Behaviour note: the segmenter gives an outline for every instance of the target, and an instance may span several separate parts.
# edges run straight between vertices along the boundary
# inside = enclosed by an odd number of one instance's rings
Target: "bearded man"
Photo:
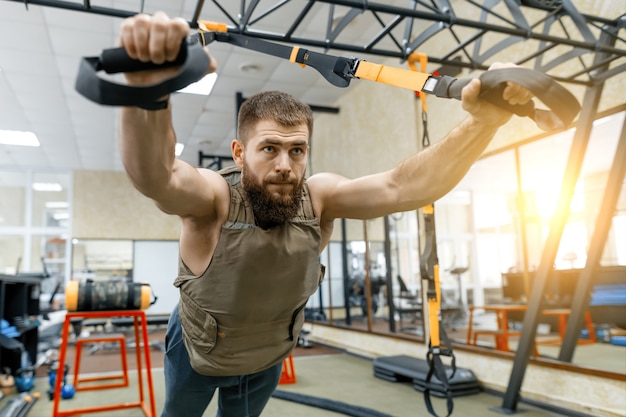
[[[173,155],[176,141],[168,98],[148,106],[122,108],[120,150],[127,174],[137,189],[156,202],[160,210],[181,217],[179,275],[173,284],[180,289],[180,303],[171,315],[166,336],[165,372],[166,396],[162,417],[200,417],[219,388],[218,417],[259,416],[279,382],[282,363],[296,345],[308,298],[315,292],[325,272],[317,259],[329,241],[336,218],[369,219],[397,212],[415,210],[437,200],[455,186],[486,147],[497,130],[512,114],[480,99],[480,80],[472,80],[463,90],[462,105],[469,116],[440,141],[404,161],[391,170],[354,179],[323,172],[304,180],[314,119],[309,107],[292,96],[277,92],[258,93],[244,102],[239,113],[237,139],[232,142],[231,150],[235,166],[219,172],[193,167]],[[174,60],[189,29],[188,23],[159,12],[151,16],[139,15],[124,20],[119,41],[132,58],[157,64]],[[129,84],[150,84],[169,77],[176,68],[125,74]],[[513,105],[531,100],[530,92],[511,82],[503,91],[503,98]],[[217,70],[215,61],[211,58],[207,73]]]

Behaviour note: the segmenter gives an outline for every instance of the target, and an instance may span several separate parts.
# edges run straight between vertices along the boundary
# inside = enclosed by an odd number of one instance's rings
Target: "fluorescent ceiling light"
[[[217,78],[217,73],[212,73],[205,76],[197,82],[193,83],[182,89],[177,92],[184,93],[203,95],[208,95],[210,94],[215,83]]]
[[[32,132],[20,131],[4,130],[0,130],[0,144],[11,145],[26,146],[39,147],[40,144],[36,135]]]
[[[69,219],[69,213],[65,212],[57,212],[52,215],[53,218],[58,221],[61,220],[65,220]]]
[[[175,148],[175,154],[176,156],[180,156],[182,153],[184,149],[185,145],[181,143],[176,143]]]
[[[69,207],[69,203],[68,202],[60,201],[56,202],[50,201],[52,202],[46,202],[45,205],[46,208],[67,208]]]
[[[62,188],[61,184],[55,183],[33,183],[32,188],[36,191],[62,191],[63,188]]]

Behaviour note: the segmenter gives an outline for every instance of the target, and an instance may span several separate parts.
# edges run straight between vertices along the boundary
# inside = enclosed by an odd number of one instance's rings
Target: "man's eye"
[[[274,151],[274,147],[272,146],[265,146],[263,149],[264,152],[270,153]]]
[[[304,154],[304,149],[300,148],[294,148],[293,150],[292,148],[292,153],[296,155],[300,155]]]

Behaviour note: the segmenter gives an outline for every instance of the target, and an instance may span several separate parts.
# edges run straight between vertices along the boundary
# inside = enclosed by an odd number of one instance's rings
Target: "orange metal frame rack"
[[[133,310],[131,311],[106,311],[84,312],[67,312],[63,325],[58,372],[55,380],[53,412],[52,417],[62,417],[132,408],[141,408],[147,417],[156,417],[156,410],[151,370],[150,349],[148,338],[147,321],[145,312],[141,310]],[[67,346],[71,320],[75,318],[112,318],[115,317],[132,317],[134,321],[134,330],[136,343],[137,377],[139,401],[63,410],[59,410],[63,377],[63,371],[65,366]],[[148,395],[148,399],[144,394],[144,384],[142,366],[142,351],[144,356]]]

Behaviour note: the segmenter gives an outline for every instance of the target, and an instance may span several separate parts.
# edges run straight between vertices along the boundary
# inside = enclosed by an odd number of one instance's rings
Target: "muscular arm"
[[[173,128],[170,108],[154,111],[149,111],[133,107],[123,107],[121,117],[120,148],[123,163],[130,179],[137,189],[145,195],[153,199],[163,211],[183,217],[206,218],[215,218],[217,204],[228,192],[227,185],[220,176],[209,170],[199,170],[180,160],[175,157],[176,138]],[[125,20],[122,26],[120,41],[132,58],[159,63],[172,60],[177,56],[182,39],[189,33],[189,27],[185,21],[178,19],[169,19],[165,14],[157,13],[151,18],[141,15]],[[126,74],[129,84],[145,84],[154,83],[171,76],[178,68],[165,69]],[[215,71],[216,64],[212,59],[207,72]]]
[[[125,169],[131,181],[138,190],[155,201],[159,207],[165,212],[183,217],[214,217],[216,196],[228,190],[221,176],[210,170],[199,170],[176,158],[175,151],[176,138],[172,127],[170,109],[158,111],[146,111],[138,108],[124,107],[121,116],[120,151]]]
[[[410,157],[391,170],[355,179],[349,179],[333,174],[319,174],[309,178],[309,185],[315,197],[316,212],[320,214],[323,222],[329,222],[336,218],[351,218],[362,219],[378,217],[395,212],[413,210],[424,206],[440,198],[447,193],[460,181],[487,146],[499,127],[509,119],[511,114],[479,99],[480,80],[473,80],[463,91],[462,106],[470,115],[443,139],[432,146]],[[514,84],[507,87],[503,94],[503,98],[513,104],[522,103],[529,100],[532,95],[526,90]]]

